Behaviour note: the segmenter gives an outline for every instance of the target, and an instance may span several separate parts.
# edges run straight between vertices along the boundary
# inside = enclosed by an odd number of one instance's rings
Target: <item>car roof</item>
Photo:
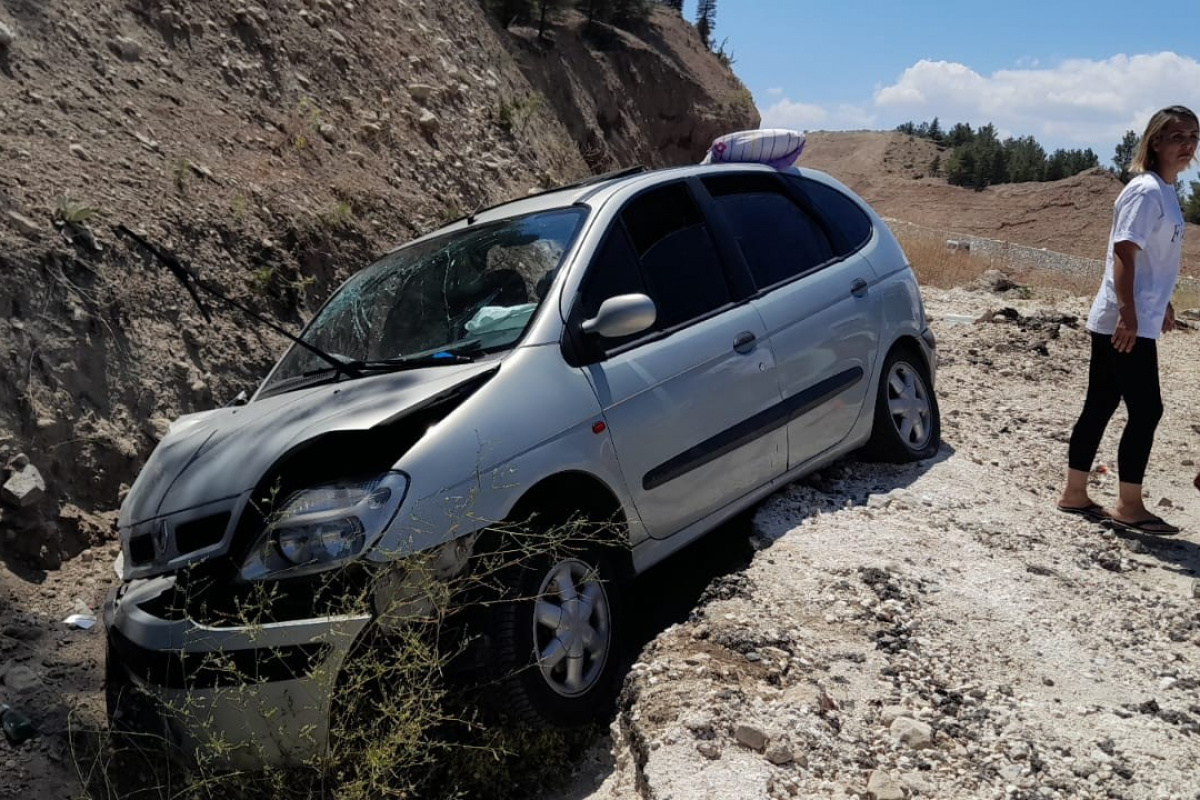
[[[647,186],[696,175],[707,175],[728,172],[785,172],[826,182],[827,176],[819,171],[792,167],[780,170],[764,164],[748,163],[700,164],[654,169],[639,166],[584,178],[578,182],[546,190],[477,210],[420,237],[416,241],[471,227],[479,224],[584,204],[595,207],[602,205],[614,195],[632,187]]]

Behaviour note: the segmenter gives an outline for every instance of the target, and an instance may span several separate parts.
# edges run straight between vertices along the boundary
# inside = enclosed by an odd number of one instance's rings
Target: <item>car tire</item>
[[[890,352],[881,371],[875,404],[872,434],[863,451],[869,460],[897,463],[917,461],[933,457],[940,447],[940,413],[927,366],[923,358],[909,348],[897,348]]]
[[[610,710],[616,694],[622,659],[619,591],[611,559],[601,551],[546,554],[509,569],[502,578],[506,597],[491,609],[488,637],[491,643],[489,669],[496,678],[495,691],[488,692],[490,706],[510,720],[535,727],[574,728],[593,722]]]

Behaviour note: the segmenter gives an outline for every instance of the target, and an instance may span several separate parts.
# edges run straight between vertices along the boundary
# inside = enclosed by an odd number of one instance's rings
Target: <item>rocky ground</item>
[[[1200,567],[1200,504],[1191,485],[1198,457],[1189,396],[1200,383],[1200,334],[1188,328],[1161,340],[1166,410],[1146,483],[1150,506],[1186,529],[1172,538],[1120,534],[1053,510],[1070,428],[1082,398],[1087,358],[1085,333],[1071,323],[1085,313],[1087,300],[1035,291],[926,290],[925,294],[942,353],[938,381],[945,444],[936,460],[912,466],[880,466],[846,460],[773,496],[754,515],[752,564],[715,581],[688,620],[667,629],[646,647],[631,671],[611,733],[574,767],[574,782],[548,797],[596,800],[690,798],[1109,798],[1190,800],[1200,796],[1193,769],[1200,750],[1200,611],[1194,571]],[[113,548],[105,544],[39,577],[0,568],[5,606],[0,634],[0,699],[31,714],[41,735],[20,747],[0,742],[0,796],[78,797],[78,766],[66,732],[102,724],[102,635],[62,621],[97,604],[112,579]],[[1102,503],[1115,498],[1114,463],[1120,412],[1102,448],[1093,488]]]
[[[1146,482],[1150,507],[1186,529],[1174,538],[1122,534],[1054,511],[1070,427],[1082,401],[1087,365],[1086,333],[1069,322],[1086,314],[1086,299],[1038,295],[1028,298],[959,289],[925,292],[942,354],[938,385],[944,424],[942,453],[929,463],[899,467],[843,462],[770,498],[754,515],[755,558],[747,570],[719,579],[687,622],[670,628],[647,647],[634,667],[611,733],[615,764],[605,746],[580,767],[572,798],[844,798],[1188,798],[1200,797],[1194,766],[1200,750],[1200,587],[1200,504],[1191,485],[1198,453],[1191,396],[1200,382],[1200,337],[1193,328],[1164,338],[1161,353],[1166,412]],[[1115,455],[1120,412],[1101,450],[1092,492],[1105,504],[1116,498]],[[992,315],[1007,306],[1018,315]]]

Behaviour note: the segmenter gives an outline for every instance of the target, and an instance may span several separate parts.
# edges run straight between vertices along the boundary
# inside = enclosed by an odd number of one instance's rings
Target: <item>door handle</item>
[[[863,297],[867,292],[868,288],[868,284],[863,278],[856,278],[851,285],[851,294],[856,297]]]
[[[747,331],[743,331],[736,336],[733,343],[733,349],[740,353],[745,353],[750,351],[753,347],[756,340],[756,336],[753,332]]]

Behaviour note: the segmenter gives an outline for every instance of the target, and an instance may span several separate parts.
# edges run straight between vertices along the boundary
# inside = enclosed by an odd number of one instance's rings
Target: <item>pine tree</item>
[[[1196,224],[1200,224],[1200,181],[1189,181],[1189,194],[1183,204],[1183,212],[1185,221]]]
[[[946,142],[952,147],[957,147],[971,142],[975,135],[968,123],[956,123],[950,130],[946,137]]]
[[[1124,184],[1130,180],[1131,175],[1129,168],[1140,144],[1140,138],[1134,130],[1127,130],[1121,142],[1117,146],[1112,161],[1114,167],[1113,171]]]
[[[706,48],[712,49],[712,33],[715,26],[716,8],[716,0],[698,0],[697,9],[696,28]]]
[[[927,133],[928,137],[935,142],[941,143],[944,139],[944,134],[940,127],[938,118],[935,116],[929,124]]]

